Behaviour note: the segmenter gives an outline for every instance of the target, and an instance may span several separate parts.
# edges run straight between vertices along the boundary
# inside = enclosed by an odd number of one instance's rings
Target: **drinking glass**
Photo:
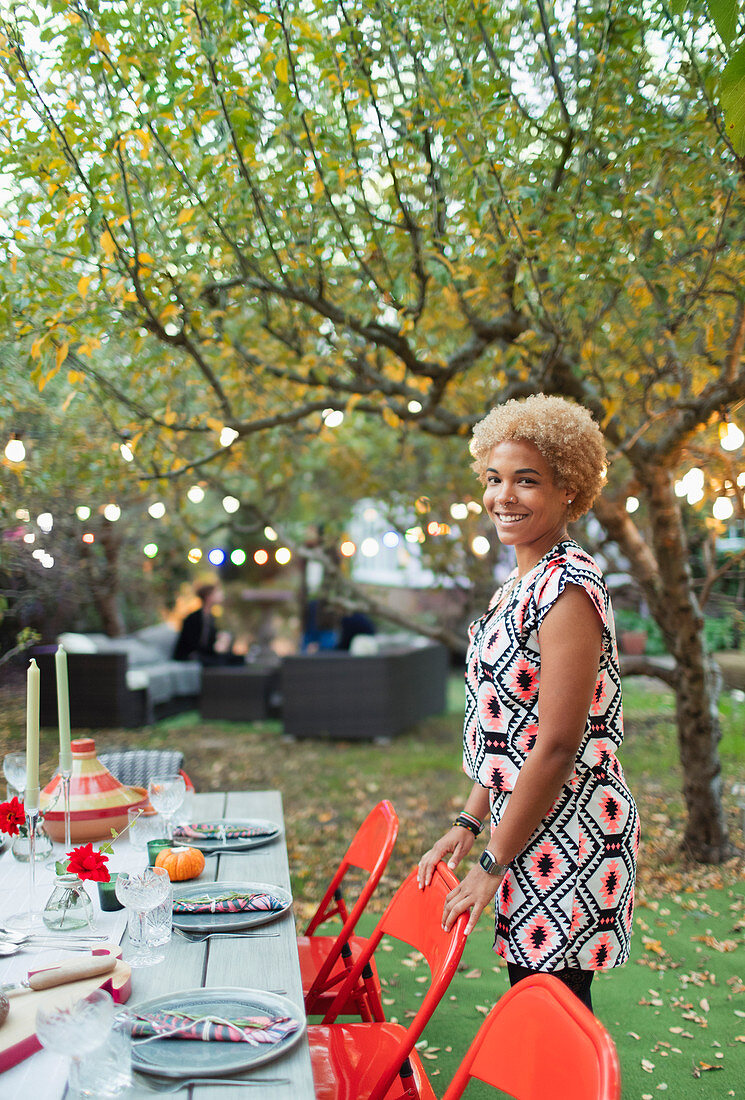
[[[15,795],[23,797],[25,789],[26,777],[26,752],[7,753],[3,759],[3,773],[7,783],[8,799]]]
[[[41,1045],[55,1053],[71,1056],[69,1083],[72,1089],[78,1096],[94,1098],[119,1096],[131,1083],[131,1042],[125,1023],[115,1021],[116,1008],[110,994],[102,990],[95,990],[82,999],[64,1007],[53,1005],[38,1009],[36,1017],[36,1033]]]
[[[147,867],[143,871],[134,873],[118,872],[115,890],[117,897],[126,908],[128,919],[128,943],[124,960],[133,968],[152,965],[165,959],[165,943],[154,930],[149,920],[149,914],[166,900],[170,892],[170,878],[166,869],[158,867]]]
[[[166,826],[165,835],[171,836],[173,829],[173,816],[180,807],[184,800],[186,791],[185,781],[182,775],[174,776],[155,776],[150,779],[148,785],[148,795],[153,808],[163,815]]]
[[[148,841],[163,836],[165,826],[162,816],[154,811],[147,811],[130,807],[128,811],[129,840],[133,848],[144,852]]]

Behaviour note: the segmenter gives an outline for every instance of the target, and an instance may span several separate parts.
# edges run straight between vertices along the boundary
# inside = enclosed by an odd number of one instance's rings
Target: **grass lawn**
[[[625,1100],[659,1097],[745,1097],[745,982],[743,860],[734,860],[720,868],[687,863],[678,852],[684,814],[677,757],[672,693],[655,683],[631,679],[624,684],[627,737],[620,756],[640,808],[643,832],[632,959],[626,966],[596,979],[593,994],[597,1013],[613,1035],[620,1054]],[[280,724],[203,723],[194,712],[139,730],[93,731],[98,748],[173,746],[184,750],[186,767],[198,790],[278,787],[282,792],[298,925],[306,921],[359,821],[383,796],[393,801],[400,818],[399,841],[367,920],[366,929],[422,853],[444,829],[462,803],[469,785],[460,768],[460,732],[463,708],[462,679],[452,677],[447,712],[388,744],[297,742],[283,740]],[[439,1095],[487,1010],[507,987],[506,973],[491,950],[491,924],[485,917],[467,945],[462,967],[426,1033],[424,1054]],[[385,951],[380,967],[387,982],[388,1014],[402,1019],[421,993],[423,974],[407,953]],[[723,736],[721,751],[726,789],[745,778],[745,702],[726,694],[721,701]],[[0,754],[24,748],[22,684],[0,686]],[[41,776],[48,779],[56,762],[56,730],[42,733]],[[740,812],[727,795],[729,822],[735,843],[744,844]],[[466,1096],[495,1095],[474,1084]]]

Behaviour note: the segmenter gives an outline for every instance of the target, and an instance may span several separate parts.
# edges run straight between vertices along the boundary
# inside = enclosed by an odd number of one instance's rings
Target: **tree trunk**
[[[735,853],[729,840],[722,802],[721,762],[718,749],[721,733],[717,704],[721,679],[716,666],[706,650],[703,628],[703,616],[694,591],[687,544],[679,502],[674,493],[672,472],[653,462],[647,462],[635,471],[643,486],[648,508],[656,569],[651,571],[648,549],[642,560],[637,560],[639,548],[629,536],[629,525],[622,505],[604,501],[597,513],[610,535],[620,543],[634,565],[634,572],[643,587],[653,615],[676,662],[672,683],[675,691],[677,730],[687,817],[683,841],[683,849],[695,859],[704,862],[721,862]]]
[[[125,633],[125,626],[118,603],[119,591],[119,552],[121,541],[114,531],[112,523],[104,522],[98,540],[103,549],[104,561],[103,566],[97,569],[93,554],[85,544],[83,553],[88,575],[92,599],[101,619],[104,632],[110,637],[122,637]]]

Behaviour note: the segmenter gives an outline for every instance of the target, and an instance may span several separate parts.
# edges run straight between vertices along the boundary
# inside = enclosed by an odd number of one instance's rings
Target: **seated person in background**
[[[343,616],[341,620],[340,632],[336,647],[340,650],[349,650],[352,640],[359,635],[374,635],[376,631],[375,626],[369,616],[359,610]]]
[[[212,609],[217,604],[222,602],[224,592],[218,583],[208,583],[198,587],[194,592],[202,603],[201,607],[184,618],[174,650],[174,659],[182,661],[197,660],[205,666],[244,664],[244,657],[232,652],[230,636],[224,632],[218,633]]]

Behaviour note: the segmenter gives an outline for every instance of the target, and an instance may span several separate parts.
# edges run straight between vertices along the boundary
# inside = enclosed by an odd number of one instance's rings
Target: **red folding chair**
[[[600,1022],[562,982],[551,974],[538,974],[522,980],[503,995],[482,1024],[442,1100],[459,1100],[472,1077],[503,1091],[518,1100],[621,1100],[619,1063],[613,1040]],[[414,1050],[412,1057],[417,1078],[421,1083],[420,1100],[437,1100]]]
[[[467,912],[461,913],[447,934],[442,930],[442,915],[445,898],[458,881],[442,861],[436,868],[430,885],[422,891],[418,886],[416,869],[409,875],[394,896],[360,955],[347,975],[321,1025],[310,1025],[308,1031],[317,1100],[406,1100],[420,1096],[416,1065],[426,1085],[418,1058],[411,1058],[414,1047],[448,986],[461,958],[466,938]],[[429,966],[431,979],[418,1010],[407,1027],[388,1022],[334,1023],[383,936],[399,939],[421,953]]]
[[[395,810],[389,801],[382,801],[370,812],[357,831],[304,934],[298,937],[298,944],[306,1015],[323,1015],[331,1005],[344,978],[368,941],[351,934],[382,876],[394,846],[399,824]],[[351,992],[341,1014],[359,1014],[363,1020],[384,1019],[376,970],[372,962],[364,971],[357,986]],[[351,867],[370,872],[351,910],[347,911],[342,892],[343,881]],[[337,936],[317,935],[316,930],[337,914],[344,924]]]

